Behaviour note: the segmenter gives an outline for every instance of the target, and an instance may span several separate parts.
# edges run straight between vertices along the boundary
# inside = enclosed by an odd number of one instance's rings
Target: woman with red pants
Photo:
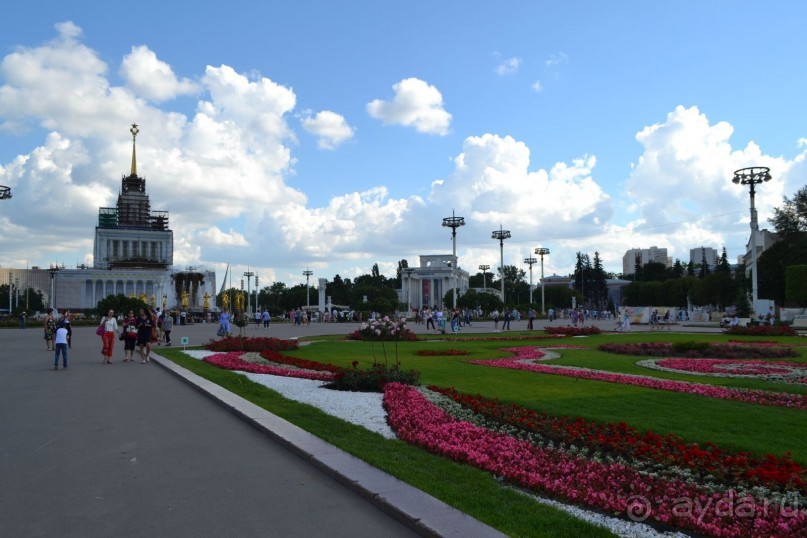
[[[103,347],[102,348],[102,363],[110,364],[113,351],[115,338],[119,332],[117,322],[114,316],[114,312],[111,308],[103,319],[102,319],[100,324],[103,328],[103,332],[101,335]]]

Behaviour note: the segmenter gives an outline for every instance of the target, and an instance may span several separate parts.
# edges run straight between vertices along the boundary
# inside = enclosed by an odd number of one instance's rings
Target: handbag
[[[217,332],[217,336],[222,337],[226,335],[226,331],[225,331],[223,326],[220,326]]]
[[[96,331],[96,335],[102,336],[105,332],[105,328],[103,324],[99,325]]]

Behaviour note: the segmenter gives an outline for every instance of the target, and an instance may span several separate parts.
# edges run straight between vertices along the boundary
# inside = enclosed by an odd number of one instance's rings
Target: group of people
[[[164,341],[167,347],[171,345],[171,334],[174,322],[172,315],[161,313],[159,309],[152,311],[144,307],[139,309],[139,313],[136,317],[133,311],[129,311],[122,319],[119,326],[114,310],[110,309],[100,322],[97,333],[102,338],[102,363],[111,364],[115,341],[116,338],[124,342],[124,357],[123,362],[135,362],[134,351],[137,346],[141,360],[141,365],[150,362],[152,345],[159,345]]]

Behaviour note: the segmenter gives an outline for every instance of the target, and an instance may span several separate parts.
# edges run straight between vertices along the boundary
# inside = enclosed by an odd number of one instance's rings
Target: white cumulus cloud
[[[198,85],[188,79],[177,79],[170,65],[158,59],[156,54],[146,46],[132,47],[131,53],[125,56],[121,65],[120,72],[127,84],[136,94],[156,102],[162,102],[184,94],[191,94],[199,91]]]
[[[319,112],[313,116],[309,113],[305,114],[301,121],[302,127],[308,132],[317,137],[318,141],[318,146],[322,149],[334,149],[344,142],[351,139],[354,134],[354,128],[349,125],[343,116],[334,112],[327,110]]]
[[[441,135],[448,135],[452,115],[445,110],[442,95],[436,87],[416,78],[407,78],[393,85],[395,95],[391,101],[386,101],[378,99],[374,100],[367,105],[367,110],[371,117],[378,119],[387,124],[394,125],[413,126],[418,132]]]

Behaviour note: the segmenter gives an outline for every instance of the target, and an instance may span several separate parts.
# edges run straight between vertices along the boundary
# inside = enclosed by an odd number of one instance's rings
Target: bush
[[[420,373],[416,370],[403,371],[398,364],[391,367],[381,364],[375,364],[369,368],[363,370],[358,368],[358,361],[353,361],[353,369],[344,369],[337,374],[333,382],[326,384],[325,388],[344,391],[365,392],[383,392],[383,386],[390,381],[409,385],[417,385]]]
[[[359,329],[348,335],[347,338],[351,340],[384,341],[396,341],[400,340],[409,341],[414,341],[418,340],[417,335],[413,332],[406,328],[406,321],[404,317],[398,322],[391,320],[388,316],[380,320],[371,320],[366,323],[362,323]]]
[[[549,326],[544,329],[547,333],[554,335],[575,336],[584,336],[601,334],[601,330],[598,328],[593,326],[585,327],[575,327],[571,326],[559,327],[551,327]]]
[[[218,340],[211,340],[204,346],[207,350],[220,352],[237,351],[251,352],[274,351],[279,352],[297,350],[298,346],[297,342],[293,341],[264,337],[254,337],[250,338],[241,336],[229,336]]]
[[[757,326],[743,327],[738,326],[734,327],[730,327],[724,330],[725,333],[735,335],[760,336],[797,336],[796,331],[788,325],[778,324],[772,326],[767,324],[755,325]]]

